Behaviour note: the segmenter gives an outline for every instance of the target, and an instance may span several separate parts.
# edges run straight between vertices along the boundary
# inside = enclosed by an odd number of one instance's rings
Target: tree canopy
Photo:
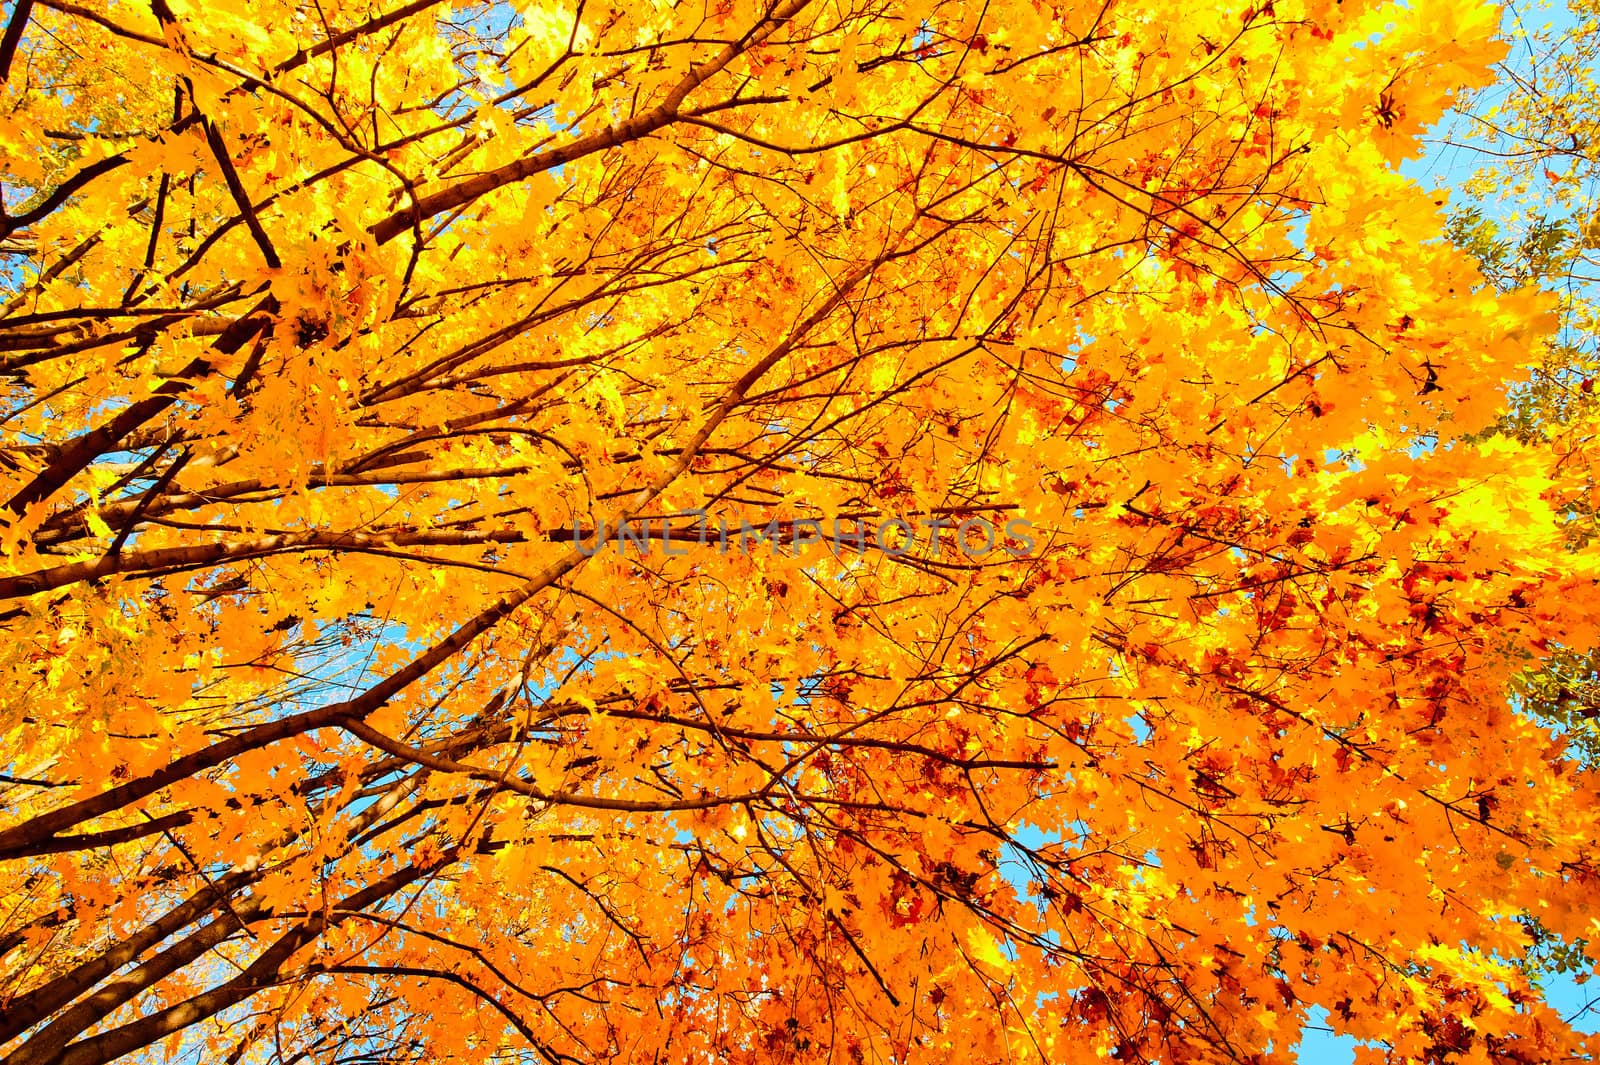
[[[1540,937],[1600,944],[1600,782],[1567,742],[1506,698],[1532,665],[1596,645],[1600,553],[1573,529],[1591,511],[1590,451],[1569,434],[1504,431],[1508,393],[1541,359],[1561,305],[1464,248],[1447,199],[1399,173],[1427,126],[1494,76],[1501,10],[1474,0],[1246,0],[1225,4],[718,0],[708,3],[16,0],[0,41],[0,514],[0,1063],[209,1062],[1287,1062],[1313,1014],[1389,1062],[1551,1062],[1597,1050],[1548,1006],[1522,962]]]

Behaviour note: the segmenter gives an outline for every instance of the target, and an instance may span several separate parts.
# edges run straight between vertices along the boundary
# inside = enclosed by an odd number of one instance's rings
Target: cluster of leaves
[[[1516,46],[1501,63],[1494,84],[1467,97],[1446,125],[1442,145],[1480,164],[1463,184],[1468,197],[1451,214],[1446,234],[1478,261],[1487,283],[1504,292],[1537,285],[1558,297],[1559,326],[1544,342],[1528,383],[1511,391],[1509,407],[1485,433],[1554,444],[1574,467],[1584,468],[1600,419],[1594,393],[1600,373],[1600,128],[1593,102],[1600,90],[1600,6],[1578,3],[1518,8]],[[1600,647],[1562,643],[1559,635],[1511,686],[1515,706],[1567,738],[1572,755],[1590,767],[1600,764]],[[1585,941],[1564,941],[1530,913],[1519,917],[1535,940],[1524,961],[1536,979],[1546,973],[1586,975]],[[1598,529],[1594,482],[1586,481],[1559,500],[1573,547],[1589,544]]]
[[[1593,102],[1600,89],[1600,7],[1586,0],[1569,3],[1537,3],[1514,11],[1515,46],[1500,64],[1494,83],[1468,96],[1446,124],[1438,151],[1458,165],[1463,158],[1479,164],[1461,184],[1466,197],[1450,216],[1449,236],[1476,258],[1488,283],[1505,292],[1536,284],[1557,297],[1558,327],[1544,343],[1529,384],[1513,391],[1513,401],[1497,428],[1523,438],[1589,438],[1595,413],[1595,389],[1600,370],[1600,116]],[[1584,506],[1585,526],[1593,525],[1592,509]]]
[[[1502,58],[1496,8],[1469,0],[1282,0],[1185,10],[1138,0],[1038,5],[1029,0],[715,0],[709,3],[268,0],[244,6],[40,0],[15,4],[0,43],[0,383],[0,1062],[91,1065],[160,1052],[199,1061],[1284,1062],[1313,1014],[1393,1061],[1549,1062],[1600,1050],[1546,1006],[1523,961],[1544,935],[1600,943],[1600,780],[1504,697],[1531,657],[1600,633],[1600,554],[1570,534],[1590,455],[1548,434],[1485,434],[1549,325],[1549,299],[1497,287],[1447,235],[1444,201],[1396,172],[1422,132]],[[801,524],[982,517],[1027,521],[1015,551],[802,543]],[[696,545],[686,514],[776,530],[760,551]],[[595,530],[648,522],[648,553],[596,549]]]
[[[1575,3],[1535,4],[1515,10],[1515,48],[1501,61],[1495,83],[1468,96],[1447,124],[1442,144],[1479,163],[1463,184],[1467,198],[1450,216],[1447,234],[1478,261],[1487,283],[1504,292],[1537,285],[1556,296],[1559,326],[1543,343],[1529,383],[1512,391],[1508,408],[1487,432],[1552,445],[1574,468],[1586,468],[1600,422],[1595,390],[1600,373],[1600,114],[1593,102],[1600,94],[1600,6],[1581,0]],[[1571,753],[1589,766],[1600,765],[1600,647],[1563,641],[1560,634],[1512,686],[1514,704],[1569,739]],[[1597,533],[1596,484],[1587,478],[1558,500],[1574,548],[1588,544]],[[1580,969],[1581,944],[1563,944],[1531,915],[1524,916],[1537,941],[1529,956],[1535,968],[1564,973]]]

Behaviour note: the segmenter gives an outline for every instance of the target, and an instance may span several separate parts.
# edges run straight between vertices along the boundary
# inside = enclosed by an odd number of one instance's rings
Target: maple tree
[[[1520,968],[1532,913],[1548,935],[1596,942],[1597,778],[1505,695],[1532,660],[1595,641],[1597,557],[1566,528],[1585,465],[1541,435],[1485,434],[1549,328],[1551,300],[1493,284],[1445,234],[1446,203],[1397,173],[1422,131],[1505,54],[1491,4],[1290,0],[1183,11],[1143,2],[573,4],[21,2],[0,37],[4,144],[0,644],[0,1062],[88,1064],[167,1053],[208,1061],[1287,1061],[1314,1007],[1386,1060],[1543,1062],[1592,1053]]]
[[[1519,29],[1513,46],[1498,64],[1494,83],[1468,94],[1428,139],[1439,160],[1469,171],[1459,188],[1465,195],[1453,205],[1446,232],[1476,258],[1488,284],[1507,291],[1533,283],[1554,295],[1559,325],[1542,343],[1530,380],[1512,391],[1508,408],[1485,433],[1540,441],[1561,455],[1557,461],[1583,472],[1552,497],[1573,546],[1586,545],[1594,536],[1594,439],[1600,412],[1595,406],[1597,296],[1595,267],[1600,261],[1600,201],[1596,201],[1597,151],[1593,100],[1600,75],[1600,11],[1591,4],[1535,3],[1507,13]],[[1600,650],[1586,643],[1566,644],[1559,637],[1511,685],[1516,705],[1568,738],[1569,752],[1592,767],[1600,758]],[[1588,970],[1587,942],[1553,935],[1532,913],[1523,916],[1535,943],[1522,960],[1536,977]]]
[[[1453,235],[1477,257],[1489,282],[1506,289],[1536,282],[1559,296],[1560,328],[1551,336],[1530,388],[1522,389],[1505,427],[1512,432],[1551,432],[1579,417],[1590,402],[1600,358],[1595,351],[1597,269],[1600,265],[1600,204],[1594,182],[1600,174],[1597,116],[1591,102],[1600,88],[1600,10],[1591,3],[1555,4],[1543,1],[1515,14],[1522,31],[1493,84],[1468,95],[1441,142],[1458,161],[1478,164],[1462,185],[1470,200],[1457,208],[1450,222]]]
[[[1600,9],[1582,3],[1571,5],[1538,4],[1515,13],[1524,30],[1504,60],[1494,83],[1467,96],[1436,142],[1453,162],[1475,167],[1462,183],[1465,199],[1451,211],[1449,234],[1478,260],[1488,283],[1506,291],[1534,283],[1554,294],[1560,324],[1541,347],[1531,380],[1511,394],[1512,403],[1491,430],[1544,442],[1561,452],[1562,462],[1592,471],[1559,499],[1574,543],[1586,543],[1594,534],[1592,443],[1597,422],[1595,387],[1600,365],[1595,339],[1600,316],[1600,199],[1596,199],[1600,160],[1595,111],[1589,103],[1600,90]],[[1595,723],[1599,658],[1591,647],[1562,647],[1519,682],[1521,693],[1536,712],[1572,735],[1575,745],[1590,762],[1600,756],[1600,732]]]

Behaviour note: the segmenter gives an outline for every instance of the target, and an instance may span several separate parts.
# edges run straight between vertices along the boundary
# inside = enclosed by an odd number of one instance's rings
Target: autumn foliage
[[[1485,432],[1549,326],[1549,301],[1492,285],[1444,235],[1446,200],[1398,174],[1422,130],[1501,57],[1498,8],[1475,0],[1236,0],[531,2],[13,0],[0,46],[0,390],[0,1063],[207,1062],[1287,1062],[1308,1019],[1365,1040],[1364,1060],[1538,1063],[1591,1053],[1520,969],[1529,918],[1567,941],[1600,943],[1600,781],[1506,699],[1511,680],[1559,648],[1595,646],[1600,555],[1567,535],[1587,453]],[[810,542],[803,524],[976,519],[1029,532],[981,553],[961,537]],[[725,549],[702,533],[744,522],[777,537]],[[645,545],[593,542],[625,522]]]

